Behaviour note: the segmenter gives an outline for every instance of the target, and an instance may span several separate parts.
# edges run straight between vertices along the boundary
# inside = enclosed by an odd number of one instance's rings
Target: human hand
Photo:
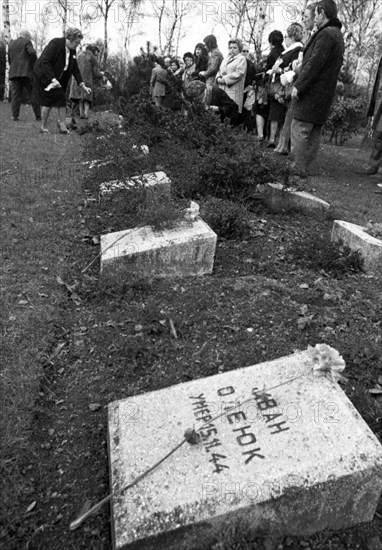
[[[291,94],[291,98],[297,100],[299,99],[298,92],[297,88],[293,86]]]
[[[81,86],[81,87],[86,94],[90,94],[92,90],[91,89],[91,88],[86,86],[86,85],[82,83]]]

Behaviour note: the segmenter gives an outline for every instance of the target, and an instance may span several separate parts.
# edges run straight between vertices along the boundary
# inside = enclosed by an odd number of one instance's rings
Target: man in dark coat
[[[304,48],[302,66],[291,95],[295,100],[295,107],[291,129],[291,149],[294,169],[297,176],[305,178],[310,174],[317,157],[322,128],[328,117],[330,108],[334,97],[338,78],[343,60],[344,50],[344,42],[341,30],[342,25],[337,18],[337,6],[334,0],[322,0],[317,3],[315,21],[318,30],[310,39]]]
[[[13,40],[9,43],[8,55],[10,68],[9,72],[9,76],[12,86],[12,96],[11,101],[12,117],[15,122],[19,119],[20,108],[22,101],[22,95],[24,88],[27,90],[36,119],[41,121],[41,110],[33,89],[33,66],[37,59],[36,53],[31,42],[31,34],[27,31],[22,31],[17,39]]]
[[[378,68],[367,116],[372,118],[373,140],[373,148],[368,162],[368,166],[364,172],[368,175],[372,175],[377,173],[382,163],[382,57],[381,57]]]

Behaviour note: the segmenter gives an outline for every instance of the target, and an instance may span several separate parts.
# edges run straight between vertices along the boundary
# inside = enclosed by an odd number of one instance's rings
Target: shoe
[[[280,150],[282,151],[276,150],[275,151],[276,153],[280,155],[287,156],[289,154],[288,151]]]
[[[35,121],[36,120],[37,121],[41,121],[42,120],[41,115],[40,117],[36,117]]]
[[[12,120],[16,122],[17,121],[19,121],[19,118],[17,117],[12,117]]]
[[[268,148],[275,148],[276,144],[275,146],[275,142],[267,142],[269,143],[265,146]]]
[[[77,129],[76,119],[73,117],[72,116],[70,125],[72,129]]]
[[[370,167],[370,166],[366,168],[364,172],[365,175],[374,175],[378,173],[378,168],[372,167]]]
[[[57,124],[59,129],[59,133],[62,134],[68,134],[70,133],[68,129],[65,124],[66,123],[62,123],[58,122]]]
[[[44,134],[48,134],[51,132],[46,128],[40,128],[39,133]]]

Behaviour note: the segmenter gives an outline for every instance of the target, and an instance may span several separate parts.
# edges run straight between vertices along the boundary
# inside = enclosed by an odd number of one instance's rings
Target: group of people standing
[[[288,27],[285,37],[277,29],[269,34],[270,52],[261,65],[257,65],[249,58],[249,48],[238,37],[228,41],[228,55],[224,57],[218,46],[216,37],[212,34],[196,45],[193,53],[187,51],[182,59],[157,57],[151,75],[150,87],[153,100],[158,107],[187,109],[179,99],[198,100],[207,107],[219,113],[222,120],[228,116],[234,126],[242,124],[248,132],[252,132],[255,118],[258,140],[268,137],[266,145],[281,154],[291,154],[296,181],[303,180],[314,173],[322,129],[328,118],[344,56],[344,42],[341,30],[342,25],[337,16],[337,3],[333,0],[321,0],[306,6],[301,24],[296,21]],[[49,42],[38,59],[27,31],[22,32],[18,38],[9,44],[10,77],[12,84],[12,118],[18,121],[24,87],[31,96],[31,102],[37,120],[41,121],[40,133],[50,133],[47,124],[52,107],[57,108],[59,133],[69,133],[66,123],[67,87],[73,75],[73,80],[69,96],[75,106],[79,107],[79,117],[87,118],[93,97],[94,80],[103,76],[98,66],[95,47],[90,45],[76,57],[76,51],[84,37],[79,29],[69,28],[63,38],[55,38]],[[377,173],[382,162],[382,69],[380,61],[368,115],[373,118],[373,149],[366,171],[369,175]],[[71,123],[75,128],[75,118]]]
[[[69,98],[79,109],[80,118],[87,118],[93,98],[93,92],[94,80],[103,76],[99,69],[96,54],[97,50],[95,46],[90,45],[77,56],[76,51],[84,37],[79,29],[68,28],[64,37],[52,39],[47,45],[38,59],[31,41],[31,34],[27,31],[22,31],[17,39],[10,42],[9,47],[10,79],[12,83],[12,117],[14,121],[18,121],[24,87],[31,98],[31,102],[36,119],[41,122],[40,132],[46,135],[50,132],[47,125],[51,109],[56,108],[58,113],[57,122],[59,133],[65,134],[69,133],[66,123],[67,87],[73,75]],[[75,120],[72,116],[72,125],[75,126]]]
[[[164,60],[158,59],[151,78],[151,92],[156,105],[167,108],[166,99],[175,76],[181,84],[181,92],[186,99],[199,99],[210,109],[218,111],[222,118],[229,117],[233,125],[242,125],[250,133],[253,129],[253,118],[256,122],[257,138],[277,153],[292,156],[295,183],[304,183],[307,177],[316,173],[316,163],[323,126],[328,118],[344,56],[344,42],[341,30],[342,25],[337,16],[337,3],[333,0],[321,0],[307,6],[303,14],[302,23],[295,22],[288,27],[285,36],[277,29],[269,34],[270,52],[259,66],[249,58],[249,48],[239,39],[230,39],[228,45],[229,52],[226,58],[220,53],[215,35],[208,35],[202,43],[197,45],[202,53],[206,69],[201,70],[197,64],[200,58],[190,53],[184,55],[185,68],[181,70],[178,60],[169,60],[167,67]],[[374,148],[366,173],[376,173],[381,165],[382,156],[381,107],[381,63],[374,88],[371,110],[374,114]]]

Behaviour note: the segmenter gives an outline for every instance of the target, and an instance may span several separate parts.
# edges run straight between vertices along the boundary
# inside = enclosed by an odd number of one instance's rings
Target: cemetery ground
[[[88,186],[88,171],[83,154],[88,135],[40,135],[30,109],[24,106],[20,122],[11,122],[9,105],[1,103],[2,291],[2,371],[1,375],[2,429],[1,474],[3,479],[0,542],[8,550],[111,549],[109,505],[105,506],[74,532],[68,527],[87,503],[95,504],[109,493],[107,446],[107,405],[114,400],[281,357],[323,341],[337,349],[346,361],[346,381],[341,386],[378,438],[382,439],[382,397],[377,387],[381,383],[382,345],[382,277],[344,268],[344,263],[327,250],[333,218],[364,224],[368,221],[382,222],[382,195],[375,193],[382,176],[362,176],[362,167],[367,155],[353,143],[341,148],[324,145],[321,154],[321,175],[312,179],[310,190],[333,205],[329,214],[305,215],[300,212],[277,213],[267,210],[259,200],[251,204],[252,229],[245,237],[230,239],[219,238],[213,275],[175,280],[131,280],[109,283],[99,279],[99,261],[82,273],[99,252],[98,235],[110,228],[118,230]],[[291,549],[374,550],[382,549],[382,500],[371,523],[336,532],[322,532],[307,538],[285,537],[274,534],[249,534],[234,528],[210,540],[201,541],[199,550]],[[166,169],[166,159],[161,159],[161,168]]]

